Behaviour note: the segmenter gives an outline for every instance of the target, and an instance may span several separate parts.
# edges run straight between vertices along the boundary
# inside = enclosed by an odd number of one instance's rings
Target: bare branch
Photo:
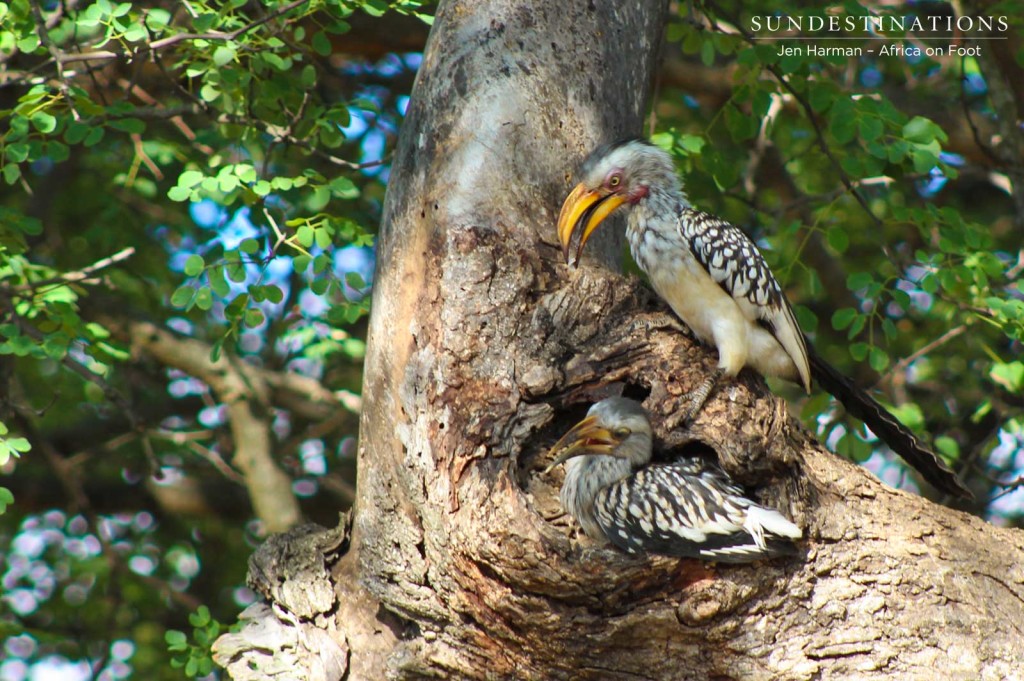
[[[893,381],[905,371],[916,360],[930,353],[948,342],[961,335],[966,331],[966,325],[961,324],[950,329],[938,337],[910,355],[898,361],[884,374],[879,379],[876,386],[887,381]]]
[[[133,323],[130,328],[133,351],[147,353],[166,365],[180,369],[206,382],[227,407],[235,449],[234,462],[243,473],[255,511],[270,531],[282,531],[297,523],[301,515],[287,475],[277,466],[272,457],[272,437],[266,408],[268,393],[266,384],[238,363],[233,363],[222,357],[216,361],[211,360],[209,346],[197,340],[178,337],[150,323]]]

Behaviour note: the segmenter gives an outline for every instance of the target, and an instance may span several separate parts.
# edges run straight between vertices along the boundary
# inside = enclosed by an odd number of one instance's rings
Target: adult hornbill
[[[551,451],[556,457],[547,470],[565,462],[566,473],[560,496],[563,507],[578,521],[586,534],[599,542],[610,543],[629,553],[651,553],[739,564],[796,552],[792,542],[803,537],[800,529],[775,510],[761,506],[745,496],[721,469],[698,458],[680,458],[670,463],[652,464],[652,433],[649,420],[640,403],[616,396],[592,405],[586,417],[563,436]]]
[[[812,377],[935,487],[963,498],[972,496],[946,464],[873,398],[815,353],[800,329],[786,296],[755,245],[735,226],[690,206],[668,153],[642,139],[629,139],[598,148],[582,164],[579,183],[565,200],[558,219],[558,234],[567,263],[576,262],[593,231],[618,207],[628,210],[627,235],[633,257],[656,291],[701,340],[716,346],[719,358],[717,370],[694,391],[687,418],[692,420],[722,376],[735,377],[746,365],[766,376],[776,376],[798,383],[809,392]],[[572,254],[572,241],[579,240]]]

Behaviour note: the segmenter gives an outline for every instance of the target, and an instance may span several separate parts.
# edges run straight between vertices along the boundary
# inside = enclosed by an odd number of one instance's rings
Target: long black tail
[[[941,458],[920,443],[916,436],[893,416],[888,410],[819,355],[808,340],[807,346],[812,375],[821,387],[839,400],[849,413],[862,421],[887,445],[900,456],[926,480],[941,491],[963,498],[973,498],[972,494],[961,482]]]

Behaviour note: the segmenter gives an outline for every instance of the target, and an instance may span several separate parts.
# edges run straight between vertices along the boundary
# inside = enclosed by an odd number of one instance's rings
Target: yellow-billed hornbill
[[[795,552],[792,542],[802,537],[802,531],[778,512],[754,503],[717,467],[698,458],[677,460],[664,464],[652,464],[652,433],[648,417],[640,404],[625,398],[608,398],[591,406],[588,416],[566,433],[551,450],[556,457],[547,470],[566,462],[566,475],[560,494],[562,505],[579,523],[588,536],[603,543],[608,542],[629,553],[649,553],[733,563],[743,563]]]
[[[843,404],[849,413],[865,422],[877,436],[939,490],[963,497],[972,496],[946,464],[872,397],[820,357],[808,343],[795,318],[789,302],[756,246],[735,226],[690,206],[668,153],[644,140],[630,139],[596,149],[581,166],[580,182],[565,200],[558,219],[558,234],[566,263],[577,264],[585,244],[596,228],[620,206],[628,210],[627,235],[632,256],[655,290],[702,341],[716,346],[719,358],[717,371],[693,392],[687,419],[697,414],[721,376],[734,377],[747,365],[765,376],[779,377],[798,383],[809,392],[812,377]]]

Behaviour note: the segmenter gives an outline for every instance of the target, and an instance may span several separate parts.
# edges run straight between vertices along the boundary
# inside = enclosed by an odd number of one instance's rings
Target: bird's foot
[[[648,337],[653,330],[663,329],[670,329],[681,334],[692,337],[693,335],[691,330],[673,314],[667,312],[659,311],[644,315],[638,319],[634,320],[631,325],[630,330],[635,331],[642,330]]]
[[[706,403],[723,373],[721,369],[716,369],[713,373],[705,378],[697,388],[690,393],[689,404],[678,421],[677,425],[681,425],[685,427],[689,427]]]

